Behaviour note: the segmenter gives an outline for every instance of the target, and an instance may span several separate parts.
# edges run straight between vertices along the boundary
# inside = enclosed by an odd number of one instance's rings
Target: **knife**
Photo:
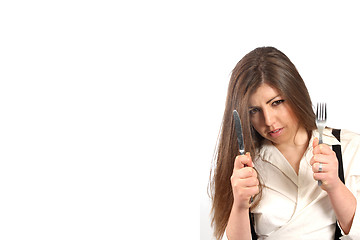
[[[240,118],[238,113],[237,110],[233,110],[233,116],[235,123],[235,129],[237,136],[237,143],[238,141],[240,155],[245,155],[245,152],[244,141],[242,128]],[[250,202],[252,203],[254,198],[251,195]],[[245,166],[247,166],[246,164]]]
[[[235,123],[235,129],[237,136],[237,143],[238,141],[240,155],[244,155],[245,153],[244,143],[243,136],[242,128],[240,118],[238,113],[237,110],[233,110],[233,116]]]

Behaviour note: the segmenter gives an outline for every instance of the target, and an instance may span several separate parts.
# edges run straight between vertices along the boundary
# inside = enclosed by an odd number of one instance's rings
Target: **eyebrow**
[[[282,95],[280,94],[279,94],[274,97],[270,99],[265,103],[268,104],[276,98]],[[249,109],[256,108],[258,107],[256,106],[249,106]]]
[[[266,102],[266,104],[269,104],[271,101],[280,96],[280,94],[276,96]]]

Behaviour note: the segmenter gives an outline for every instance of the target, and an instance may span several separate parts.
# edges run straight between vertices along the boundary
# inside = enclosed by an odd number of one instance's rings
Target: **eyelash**
[[[249,111],[250,115],[253,115],[260,111],[259,109],[255,108],[254,108]]]
[[[284,102],[286,100],[277,100],[273,102],[272,105],[275,106],[276,106]]]
[[[285,100],[281,99],[282,100],[277,100],[271,103],[273,104],[270,105],[274,106],[277,106],[283,103]],[[260,109],[256,108],[254,108],[249,111],[250,115],[253,115],[260,111]]]

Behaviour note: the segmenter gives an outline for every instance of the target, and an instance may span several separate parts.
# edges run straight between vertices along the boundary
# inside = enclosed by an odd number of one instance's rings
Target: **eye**
[[[249,111],[250,115],[253,115],[260,111],[258,108],[251,108]]]
[[[277,106],[283,103],[285,100],[277,100],[272,103],[273,106]]]

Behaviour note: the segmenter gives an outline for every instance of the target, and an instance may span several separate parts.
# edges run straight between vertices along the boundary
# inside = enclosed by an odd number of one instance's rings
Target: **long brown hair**
[[[309,133],[316,128],[315,117],[309,93],[303,80],[294,65],[287,56],[280,51],[273,47],[262,47],[254,50],[249,53],[242,58],[233,69],[228,88],[227,99],[215,156],[215,165],[210,178],[210,192],[212,199],[212,224],[214,227],[214,233],[217,239],[221,239],[225,230],[231,210],[233,202],[233,197],[230,179],[233,169],[235,157],[238,155],[238,149],[234,126],[232,111],[235,109],[239,112],[243,128],[245,147],[246,151],[250,153],[254,161],[256,159],[257,151],[261,146],[263,139],[251,125],[248,107],[249,98],[254,91],[263,83],[267,83],[281,92],[283,96],[288,102],[299,121]],[[251,207],[255,207],[261,199],[261,196],[257,196]]]

